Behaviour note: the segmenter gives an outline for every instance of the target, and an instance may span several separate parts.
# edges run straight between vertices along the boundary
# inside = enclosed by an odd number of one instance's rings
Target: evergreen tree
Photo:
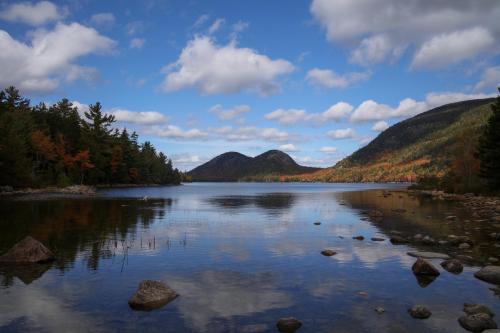
[[[483,134],[480,138],[478,147],[477,156],[480,161],[480,176],[485,179],[489,190],[495,192],[500,192],[500,94],[496,99],[495,103],[491,107],[493,113],[489,119]]]

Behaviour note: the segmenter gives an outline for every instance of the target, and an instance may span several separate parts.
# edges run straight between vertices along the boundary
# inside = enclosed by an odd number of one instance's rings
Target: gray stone
[[[463,250],[468,249],[470,249],[471,246],[467,243],[463,243],[459,244],[458,248]]]
[[[364,240],[364,236],[357,236],[353,237],[353,239],[361,241]]]
[[[500,284],[500,266],[486,266],[482,268],[479,271],[474,274],[475,277],[486,282],[494,284]]]
[[[395,235],[393,235],[390,239],[391,243],[395,245],[404,244],[406,244],[410,242],[405,238],[401,236]]]
[[[373,241],[382,242],[380,241],[385,241],[385,239],[380,237],[372,237],[371,240]]]
[[[381,307],[377,307],[374,309],[378,314],[382,314],[385,313],[385,309]]]
[[[139,285],[139,287],[135,294],[130,298],[128,302],[131,308],[138,310],[145,310],[147,311],[162,307],[173,300],[179,296],[174,290],[170,289],[167,285],[160,281],[150,280],[143,280]]]
[[[426,319],[430,317],[432,313],[425,307],[420,305],[416,305],[409,309],[408,308],[408,312],[413,318],[420,319]]]
[[[483,313],[487,314],[491,317],[495,317],[493,313],[486,305],[482,304],[474,304],[464,303],[464,306],[463,311],[468,315],[476,314],[479,313]]]
[[[293,317],[286,317],[278,320],[277,325],[276,325],[279,331],[281,332],[288,333],[292,333],[298,330],[302,325],[300,321]]]
[[[313,225],[321,225],[321,222],[317,221],[313,223],[315,224]]]
[[[447,271],[454,274],[458,274],[462,272],[463,270],[463,266],[461,262],[459,260],[455,259],[448,259],[450,260],[446,260],[441,263],[441,266]]]
[[[35,263],[46,262],[55,260],[55,257],[53,253],[41,243],[30,236],[27,236],[22,240],[14,245],[9,251],[0,257],[0,262],[11,263]]]
[[[483,313],[475,313],[477,314],[468,315],[460,317],[458,320],[461,326],[465,329],[472,332],[482,332],[488,329],[496,329],[497,325],[490,315]]]
[[[434,252],[424,252],[426,251],[420,252],[415,252],[411,251],[413,252],[407,252],[408,255],[414,257],[428,259],[449,259],[450,257],[446,254]]]

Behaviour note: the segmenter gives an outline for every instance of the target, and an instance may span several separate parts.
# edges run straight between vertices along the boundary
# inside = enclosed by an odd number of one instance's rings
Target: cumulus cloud
[[[212,129],[212,132],[217,136],[227,141],[246,141],[259,140],[269,142],[284,142],[297,141],[299,137],[297,135],[291,134],[285,131],[280,130],[276,128],[260,128],[252,126],[248,126],[240,127],[235,128],[231,126],[226,126],[218,128]]]
[[[31,35],[30,43],[26,44],[11,37],[6,31],[0,30],[0,80],[0,86],[14,85],[24,91],[32,91],[45,92],[54,90],[59,86],[61,81],[72,81],[80,78],[90,80],[96,75],[96,69],[81,66],[74,63],[77,59],[86,55],[100,53],[106,53],[113,49],[115,42],[111,39],[101,35],[94,29],[75,23],[68,24],[59,23],[53,30],[49,31],[42,29],[35,30]]]
[[[161,88],[167,92],[176,91],[187,88],[194,88],[203,94],[228,94],[246,91],[257,91],[263,95],[270,95],[279,90],[279,84],[275,81],[279,76],[293,72],[294,66],[289,62],[282,59],[272,60],[268,56],[260,54],[255,50],[248,48],[240,48],[234,42],[224,46],[217,45],[209,36],[197,36],[194,40],[190,41],[181,53],[178,60],[164,68],[166,76]]]
[[[379,121],[375,123],[372,128],[373,131],[381,132],[386,130],[389,126],[387,122],[383,121]]]
[[[465,100],[486,98],[495,96],[495,94],[468,94],[452,92],[447,92],[443,93],[429,93],[424,101],[419,101],[409,98],[403,99],[398,106],[394,108],[388,105],[379,103],[373,100],[368,100],[361,103],[351,115],[350,120],[354,122],[358,122],[378,120],[382,120],[392,118],[410,117],[442,105]]]
[[[115,22],[116,20],[114,14],[110,13],[99,13],[91,16],[90,22],[94,25],[99,26],[103,26],[107,27],[112,26]]]
[[[350,128],[345,128],[347,129],[342,129],[332,130],[327,133],[327,136],[332,139],[336,140],[343,139],[353,138],[357,135],[356,134],[354,130]]]
[[[281,150],[285,152],[297,152],[298,150],[298,149],[294,144],[288,143],[289,144],[284,144],[280,146],[279,145],[279,150]]]
[[[171,156],[171,158],[172,162],[175,167],[181,170],[189,170],[193,168],[198,165],[199,165],[208,161],[208,158],[199,156],[200,155],[182,154],[175,154]]]
[[[416,68],[438,68],[450,64],[458,63],[466,59],[471,58],[488,50],[495,43],[495,39],[490,31],[482,27],[475,27],[470,29],[443,34],[433,37],[419,48],[414,56],[411,67]]]
[[[476,91],[489,90],[493,90],[493,91],[500,87],[500,66],[496,66],[496,67],[487,68],[482,75],[480,81],[475,85],[474,90]]]
[[[246,105],[238,105],[233,107],[229,109],[224,109],[222,105],[218,104],[213,106],[209,109],[209,112],[214,114],[221,120],[232,120],[241,115],[242,114],[250,112],[251,110],[250,106]]]
[[[326,154],[333,154],[337,152],[339,150],[335,147],[331,146],[324,146],[320,148],[320,152],[322,152]]]
[[[345,88],[353,84],[358,82],[368,80],[372,74],[369,72],[359,72],[349,73],[344,75],[340,75],[331,70],[315,68],[308,71],[306,76],[306,80],[311,84],[318,87],[327,88]]]
[[[493,47],[492,40],[497,44],[500,38],[500,26],[497,21],[500,16],[500,2],[495,0],[473,1],[465,1],[445,0],[441,1],[427,0],[416,1],[378,0],[347,1],[342,0],[312,0],[310,11],[326,32],[327,40],[334,42],[340,42],[353,48],[350,59],[354,63],[369,65],[399,57],[408,46],[414,46],[417,50],[414,59],[414,67],[430,64],[426,59],[437,59],[432,67],[444,66],[473,58],[480,52],[488,51],[499,52]],[[433,51],[438,50],[442,51],[440,55]],[[460,36],[468,39],[460,41]],[[446,48],[451,45],[452,51]]]
[[[0,17],[1,19],[13,22],[22,22],[33,26],[37,26],[63,18],[63,13],[60,12],[56,5],[48,1],[42,1],[37,3],[32,3],[28,2],[13,4],[10,5],[0,12]]]
[[[115,108],[108,112],[108,113],[114,116],[116,121],[121,122],[137,124],[144,125],[148,125],[164,123],[168,121],[168,117],[156,111],[132,111],[125,109]]]
[[[144,45],[146,41],[144,38],[132,38],[129,43],[129,47],[132,49],[141,49]]]
[[[184,130],[177,126],[173,125],[169,125],[165,126],[154,126],[146,130],[146,133],[152,135],[167,138],[179,140],[197,140],[206,138],[209,134],[206,132],[198,129],[194,129]]]
[[[297,124],[309,124],[315,126],[322,125],[331,120],[335,120],[337,121],[348,116],[348,115],[353,109],[353,107],[347,103],[343,102],[338,102],[322,113],[309,113],[303,109],[277,109],[265,115],[265,119],[277,121],[281,124],[287,126]]]

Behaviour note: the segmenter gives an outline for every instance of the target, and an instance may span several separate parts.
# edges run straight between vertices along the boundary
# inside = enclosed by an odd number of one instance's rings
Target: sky
[[[331,166],[368,143],[389,126],[432,108],[455,101],[496,96],[500,80],[500,0],[294,0],[213,0],[185,0],[103,1],[83,0],[26,2],[0,0],[0,89],[13,85],[34,103],[53,103],[67,97],[83,113],[89,105],[99,101],[106,113],[116,115],[115,127],[138,131],[141,141],[150,140],[158,150],[165,153],[180,170],[189,170],[224,152],[236,151],[254,157],[270,149],[280,149],[288,153],[300,164],[323,167]]]

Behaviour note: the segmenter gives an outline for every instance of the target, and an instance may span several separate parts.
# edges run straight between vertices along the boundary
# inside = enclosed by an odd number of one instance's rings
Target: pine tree
[[[479,140],[479,143],[477,152],[477,156],[480,161],[480,176],[485,179],[489,190],[493,192],[500,192],[500,94],[496,99],[495,103],[491,107],[493,113],[489,119],[485,129]]]

